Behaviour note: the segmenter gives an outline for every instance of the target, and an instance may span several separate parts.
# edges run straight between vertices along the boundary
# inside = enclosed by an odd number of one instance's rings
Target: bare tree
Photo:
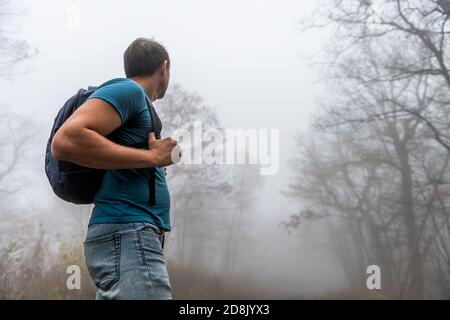
[[[13,179],[12,177],[17,174],[19,167],[24,164],[34,133],[35,128],[32,122],[6,111],[6,107],[0,104],[0,155],[0,200],[5,197],[13,194],[18,191],[21,186],[21,183],[14,183],[20,179]],[[5,0],[0,0],[0,77],[6,78],[17,72],[18,65],[25,60],[31,57],[32,50],[28,43],[22,40],[13,39],[11,36],[14,32],[8,29],[8,25],[18,14],[13,12],[9,1]]]
[[[30,160],[30,152],[35,140],[36,127],[32,122],[27,120],[22,117],[4,111],[0,113],[0,165],[0,200],[3,204],[5,198],[18,192],[23,187],[27,180],[25,173]]]
[[[199,266],[206,263],[211,269],[225,270],[231,272],[237,262],[239,253],[236,249],[239,231],[244,221],[249,215],[254,193],[259,185],[258,178],[254,174],[255,168],[247,166],[241,166],[211,165],[203,163],[197,164],[176,165],[169,168],[168,176],[172,197],[172,216],[173,232],[169,235],[168,248],[173,256],[183,263],[192,266]],[[184,129],[193,134],[194,122],[201,122],[204,130],[213,129],[223,133],[222,129],[214,109],[204,105],[201,98],[197,95],[187,92],[180,85],[176,85],[169,90],[164,100],[158,102],[158,111],[165,120],[163,131],[170,136],[175,130]],[[206,148],[208,142],[201,139],[202,147]]]
[[[9,78],[18,73],[17,68],[25,61],[32,57],[37,52],[35,48],[31,47],[27,41],[17,39],[11,36],[15,32],[11,26],[14,19],[22,15],[20,12],[15,12],[11,7],[11,2],[8,0],[0,0],[0,78]]]
[[[352,78],[364,83],[397,81],[423,75],[427,75],[434,78],[434,87],[441,90],[441,94],[435,96],[434,106],[433,110],[429,109],[425,114],[408,105],[404,105],[391,112],[403,114],[408,113],[415,116],[428,127],[435,140],[450,152],[450,138],[447,133],[449,122],[442,120],[441,108],[444,113],[448,113],[450,101],[447,93],[450,86],[450,71],[448,67],[449,49],[447,38],[450,32],[448,25],[449,13],[447,9],[448,1],[422,0],[371,0],[367,1],[357,0],[323,0],[316,11],[309,19],[304,19],[301,23],[305,29],[317,27],[328,27],[334,31],[333,36],[334,40],[330,43],[329,50],[330,57],[325,65],[329,70],[329,76],[335,79]],[[347,74],[343,75],[334,72],[334,67],[344,61],[352,61],[354,65],[351,70],[356,69],[356,75]],[[368,119],[372,119],[386,114],[372,114]],[[360,69],[377,71],[365,73]],[[363,119],[353,119],[358,122]]]
[[[332,86],[335,93],[332,104],[324,105],[321,112],[315,119],[315,137],[311,143],[300,144],[301,156],[295,163],[305,164],[300,168],[293,166],[300,173],[290,187],[290,194],[307,201],[308,205],[300,214],[294,215],[288,225],[295,227],[301,219],[337,218],[338,223],[330,224],[334,243],[349,244],[337,239],[350,237],[352,245],[346,249],[341,248],[336,251],[349,275],[352,288],[365,286],[361,276],[368,264],[379,264],[383,271],[385,294],[398,297],[421,297],[425,293],[430,295],[435,292],[437,283],[449,280],[443,272],[438,273],[444,277],[434,282],[428,280],[437,266],[445,264],[447,257],[437,254],[435,246],[447,252],[448,232],[444,227],[436,234],[437,225],[448,225],[447,202],[440,202],[442,186],[448,183],[448,154],[430,133],[429,127],[418,117],[411,113],[397,111],[410,109],[420,114],[425,114],[434,108],[436,99],[442,92],[442,84],[427,74],[389,81],[363,81],[361,77],[377,75],[378,69],[371,56],[367,55],[358,64],[353,60],[344,60],[334,69],[339,80],[333,77]],[[432,254],[436,265],[432,266],[427,262]],[[349,233],[345,237],[342,233],[342,226]],[[441,113],[448,110],[440,108]]]

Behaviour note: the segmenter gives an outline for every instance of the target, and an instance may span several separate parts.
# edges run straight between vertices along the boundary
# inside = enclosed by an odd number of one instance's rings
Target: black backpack
[[[106,170],[88,168],[69,162],[56,160],[52,157],[51,150],[51,144],[54,136],[57,131],[76,109],[82,105],[98,87],[88,87],[87,90],[81,89],[65,103],[58,113],[54,121],[50,136],[47,143],[45,159],[45,171],[51,186],[55,194],[60,198],[66,201],[76,204],[89,204],[93,203],[96,194],[101,186]],[[146,97],[156,138],[160,140],[160,134],[162,127],[161,121],[151,103],[147,96]],[[156,201],[155,196],[155,168],[148,168],[149,194],[149,201],[150,205],[154,205]],[[135,148],[148,148],[148,142],[140,144],[136,144],[129,146]]]

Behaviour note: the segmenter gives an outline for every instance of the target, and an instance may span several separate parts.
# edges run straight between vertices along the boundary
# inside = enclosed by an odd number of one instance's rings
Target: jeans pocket
[[[171,287],[161,242],[161,235],[158,235],[151,231],[145,229],[138,232],[139,243],[143,261],[149,274],[153,290],[154,299],[171,299]]]
[[[120,273],[120,236],[117,232],[112,234],[106,235],[86,240],[84,243],[85,258],[88,271],[96,286],[105,291],[109,290],[115,283],[119,281]]]

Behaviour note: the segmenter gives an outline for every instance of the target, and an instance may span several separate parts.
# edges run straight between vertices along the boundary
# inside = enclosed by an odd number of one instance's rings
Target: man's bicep
[[[91,98],[78,108],[68,120],[66,125],[81,127],[93,130],[104,136],[106,136],[121,126],[122,122],[121,116],[115,108],[109,103],[104,100],[96,98]]]

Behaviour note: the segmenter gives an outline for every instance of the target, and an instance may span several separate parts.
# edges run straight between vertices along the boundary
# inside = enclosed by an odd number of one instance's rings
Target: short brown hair
[[[170,65],[169,56],[167,50],[159,43],[152,39],[142,38],[138,38],[131,43],[124,53],[124,66],[126,77],[131,78],[141,76],[151,76],[157,69],[161,67],[166,59]]]

